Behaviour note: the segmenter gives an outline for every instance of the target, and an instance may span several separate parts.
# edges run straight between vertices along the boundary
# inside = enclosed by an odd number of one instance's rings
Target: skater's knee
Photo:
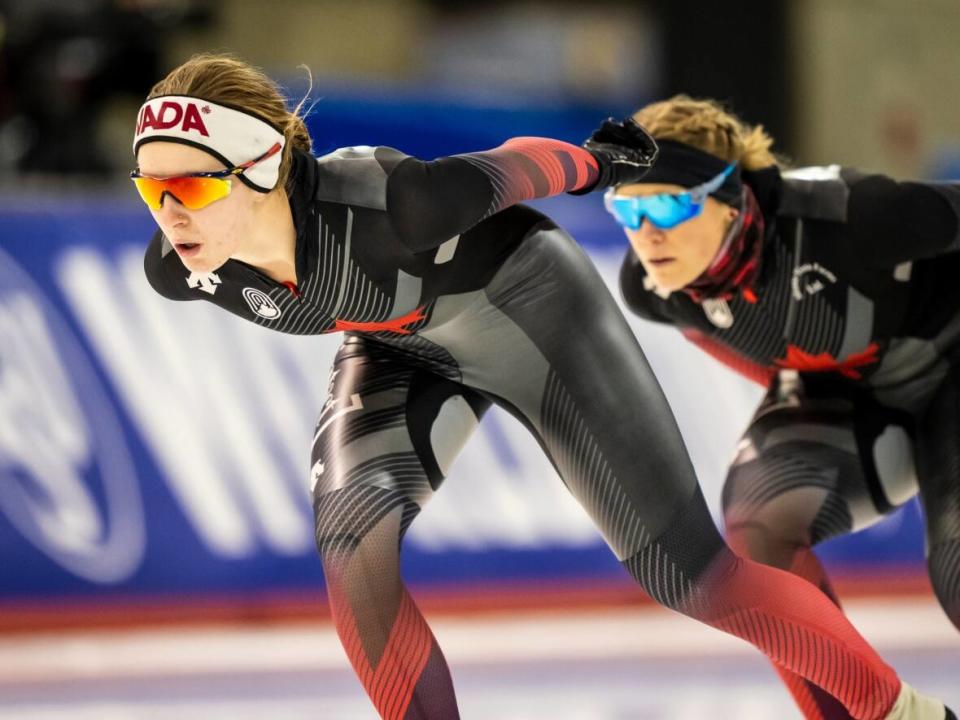
[[[812,526],[818,510],[817,506],[808,502],[807,494],[802,492],[757,492],[756,483],[750,483],[744,473],[733,468],[728,476],[723,493],[723,515],[726,538],[731,548],[743,557],[783,569],[789,568],[798,552],[809,551],[813,545]]]
[[[325,564],[328,559],[354,553],[363,544],[396,548],[401,534],[401,519],[403,508],[403,499],[399,494],[389,490],[369,487],[347,487],[315,497],[313,504],[316,546]]]
[[[651,540],[635,554],[623,561],[624,567],[652,599],[667,607],[689,613],[689,601],[697,595],[705,578],[715,575],[733,562],[735,557],[721,537],[698,490],[687,506],[678,513],[666,530]]]
[[[786,570],[791,568],[797,555],[812,550],[808,534],[803,532],[784,532],[782,528],[772,528],[762,520],[749,521],[740,519],[735,523],[727,523],[727,540],[732,550],[743,557],[767,565]]]

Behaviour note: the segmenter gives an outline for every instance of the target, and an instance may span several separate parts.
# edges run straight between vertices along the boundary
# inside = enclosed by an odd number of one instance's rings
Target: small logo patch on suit
[[[720,299],[705,299],[701,303],[705,313],[710,322],[718,328],[725,329],[732,327],[734,323],[734,316],[726,300]]]
[[[836,276],[818,263],[807,263],[796,268],[793,272],[791,283],[792,294],[795,300],[799,301],[810,295],[814,295],[825,289],[825,282],[832,284],[836,282]]]
[[[282,313],[281,309],[277,305],[267,294],[257,289],[251,287],[247,287],[242,291],[242,295],[253,313],[261,317],[270,320],[278,319]]]
[[[215,272],[202,273],[204,272],[191,272],[190,276],[186,280],[189,287],[193,289],[198,289],[209,294],[214,295],[219,285],[221,284],[221,280]]]

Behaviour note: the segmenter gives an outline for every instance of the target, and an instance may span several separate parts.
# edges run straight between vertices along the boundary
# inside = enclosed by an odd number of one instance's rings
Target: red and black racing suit
[[[571,492],[582,503],[627,571],[658,602],[753,643],[776,662],[826,688],[861,718],[882,718],[893,704],[901,683],[819,590],[790,574],[739,558],[726,547],[711,519],[671,413],[634,336],[592,264],[571,238],[544,216],[515,202],[597,185],[596,160],[582,149],[550,140],[520,138],[494,150],[424,162],[387,148],[348,148],[320,158],[297,154],[290,202],[297,231],[297,285],[295,293],[246,264],[231,259],[214,273],[191,274],[159,233],[149,246],[145,262],[147,276],[158,293],[176,300],[206,300],[264,327],[295,334],[347,331],[333,366],[329,397],[317,421],[311,473],[318,544],[336,626],[352,664],[380,714],[387,719],[451,720],[459,714],[444,655],[400,578],[399,553],[403,534],[441,483],[455,456],[491,402],[510,410],[535,435]]]
[[[760,261],[756,282],[717,294],[702,287],[698,293],[676,292],[665,298],[645,289],[645,271],[631,248],[621,268],[621,290],[628,305],[642,317],[676,325],[690,339],[733,368],[770,388],[742,440],[723,492],[725,522],[731,544],[751,558],[802,575],[835,597],[811,547],[816,543],[870,525],[919,492],[926,518],[929,573],[937,596],[953,624],[960,628],[960,251],[960,188],[957,184],[904,182],[835,167],[798,169],[781,175],[775,167],[742,175],[762,210],[760,243],[755,252],[744,253],[740,262]],[[843,707],[782,666],[780,670],[808,718],[849,718]]]

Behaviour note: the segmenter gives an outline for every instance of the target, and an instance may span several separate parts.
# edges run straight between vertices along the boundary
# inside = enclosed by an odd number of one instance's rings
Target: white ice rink
[[[451,665],[464,720],[776,720],[800,717],[764,659],[747,644],[656,607],[635,609],[434,617],[430,621]],[[317,621],[270,625],[42,634],[0,637],[0,720],[373,720],[376,716],[354,677],[331,626]],[[847,603],[848,613],[860,630],[911,684],[960,707],[960,637],[930,599],[912,597],[886,600],[860,599]]]

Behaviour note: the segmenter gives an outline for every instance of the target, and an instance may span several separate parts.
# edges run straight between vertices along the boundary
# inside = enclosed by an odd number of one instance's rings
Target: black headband
[[[677,141],[657,139],[659,153],[654,165],[646,175],[638,182],[644,184],[668,184],[691,188],[709,181],[724,171],[730,163],[697,148]],[[742,191],[742,182],[738,165],[720,188],[709,194],[721,202],[735,206],[739,205]]]

